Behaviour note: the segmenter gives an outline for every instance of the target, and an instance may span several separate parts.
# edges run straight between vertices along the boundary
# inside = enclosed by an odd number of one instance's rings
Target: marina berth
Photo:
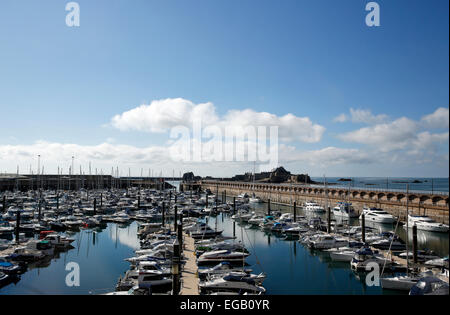
[[[276,294],[280,292],[306,292],[305,285],[295,279],[297,273],[304,275],[304,266],[308,266],[308,276],[314,277],[336,290],[346,290],[340,283],[333,283],[322,274],[312,274],[316,263],[327,269],[338,268],[348,273],[353,287],[362,292],[362,286],[356,275],[365,271],[370,262],[376,262],[386,271],[380,280],[383,287],[370,289],[378,293],[390,294],[390,290],[407,293],[426,275],[448,278],[448,258],[442,258],[442,252],[437,253],[426,249],[426,243],[418,243],[414,253],[406,247],[404,230],[382,225],[366,226],[350,203],[340,202],[334,209],[330,218],[324,208],[312,200],[294,211],[293,206],[255,202],[252,194],[241,194],[239,202],[230,202],[237,196],[229,194],[227,198],[219,192],[206,194],[199,191],[156,190],[131,186],[127,189],[103,189],[60,191],[45,191],[28,195],[18,192],[9,199],[8,211],[2,214],[0,229],[0,273],[6,275],[0,287],[0,294],[20,289],[25,291],[30,279],[22,276],[35,268],[51,268],[55,261],[66,258],[65,252],[76,255],[82,261],[84,272],[90,273],[89,285],[95,287],[97,276],[102,283],[95,288],[83,287],[85,294],[130,295],[173,294],[174,285],[179,294],[243,295]],[[365,223],[388,223],[388,216],[380,208],[364,208]],[[104,277],[97,274],[99,257],[111,260],[111,276]],[[286,270],[295,270],[291,282]],[[43,281],[51,281],[43,271]],[[70,292],[70,288],[61,288],[63,292]],[[436,236],[442,240],[442,231]],[[17,286],[9,285],[13,279]],[[21,217],[17,227],[18,212]],[[283,279],[280,283],[273,278]]]

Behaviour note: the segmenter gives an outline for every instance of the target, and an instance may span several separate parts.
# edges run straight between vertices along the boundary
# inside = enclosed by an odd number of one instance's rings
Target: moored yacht
[[[418,216],[408,215],[408,224],[410,229],[411,227],[415,225],[419,231],[420,230],[433,232],[437,232],[448,233],[449,231],[449,226],[445,224],[435,222],[435,221],[430,218],[426,216]]]
[[[322,213],[325,212],[325,208],[317,203],[313,201],[311,201],[305,203],[303,209],[308,212],[318,213]]]
[[[362,213],[359,218],[361,221],[363,213],[367,222],[372,222],[390,224],[395,222],[396,218],[392,215],[382,209],[378,208],[374,208],[364,207]]]
[[[342,202],[338,202],[337,206],[333,208],[333,213],[336,218],[354,218],[358,217],[358,214],[354,209],[351,203]]]
[[[212,263],[225,262],[223,261],[230,262],[243,262],[245,258],[249,256],[249,253],[242,252],[238,252],[227,250],[216,250],[218,251],[214,251],[203,253],[198,259],[198,263]]]

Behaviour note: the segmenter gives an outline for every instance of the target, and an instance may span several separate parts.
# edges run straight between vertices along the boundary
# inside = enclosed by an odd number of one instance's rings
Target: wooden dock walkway
[[[198,288],[199,279],[198,278],[197,271],[198,269],[195,254],[194,239],[184,233],[184,249],[183,251],[186,262],[182,271],[181,278],[181,295],[199,295]]]

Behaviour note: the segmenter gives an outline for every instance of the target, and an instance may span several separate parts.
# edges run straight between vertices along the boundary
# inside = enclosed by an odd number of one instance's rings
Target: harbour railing
[[[327,190],[339,189],[347,191],[362,191],[360,190],[375,192],[380,192],[387,193],[385,192],[398,193],[421,194],[434,195],[449,196],[449,192],[445,191],[433,190],[434,191],[425,190],[397,189],[388,188],[370,187],[361,187],[353,186],[351,187],[343,185],[337,185],[328,183],[327,185],[321,184],[290,183],[258,183],[238,181],[207,180],[202,180],[201,183],[217,183],[240,184],[246,184],[250,186],[254,185],[261,186],[273,186],[284,187],[288,188],[291,187],[312,188],[329,189]]]

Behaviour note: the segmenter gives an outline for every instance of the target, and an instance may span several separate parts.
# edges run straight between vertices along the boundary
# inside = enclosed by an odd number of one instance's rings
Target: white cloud
[[[370,110],[360,109],[356,109],[350,108],[350,116],[347,116],[347,115],[343,113],[333,119],[334,122],[338,122],[342,123],[350,120],[354,123],[360,123],[369,124],[369,125],[382,123],[387,122],[387,121],[389,117],[385,114],[373,115],[371,111]]]
[[[347,121],[348,119],[347,115],[343,113],[339,115],[333,119],[334,122],[338,122],[342,123]]]
[[[227,113],[222,124],[223,127],[232,126],[263,126],[267,127],[274,126],[278,126],[280,139],[283,141],[293,141],[297,140],[302,142],[311,143],[319,142],[320,141],[325,130],[324,127],[314,123],[307,117],[298,117],[292,114],[287,114],[280,117],[276,115],[265,112],[256,112],[250,109],[244,110],[232,110]]]
[[[350,108],[350,111],[352,122],[358,123],[373,124],[377,124],[386,122],[388,118],[388,116],[384,114],[374,115],[372,114],[370,110],[358,109],[356,109]]]
[[[338,136],[341,140],[348,142],[352,142],[376,146],[379,151],[387,151],[405,148],[411,140],[415,139],[418,128],[417,123],[407,118],[403,117],[392,122],[363,128],[350,132],[342,134]]]
[[[128,130],[133,130],[149,132],[166,132],[171,128],[178,126],[184,126],[192,128],[194,120],[201,118],[202,127],[211,126],[219,126],[222,130],[226,127],[269,126],[278,126],[281,140],[288,141],[298,141],[310,143],[319,142],[322,136],[325,131],[324,127],[314,123],[307,117],[298,117],[292,114],[288,114],[281,116],[265,112],[257,112],[251,109],[239,110],[230,110],[223,117],[219,117],[216,113],[215,106],[211,103],[195,104],[188,100],[178,98],[153,101],[148,105],[143,105],[113,117],[111,121],[112,126],[123,131]]]
[[[298,151],[293,147],[283,147],[282,145],[280,152],[280,157],[281,161],[292,162],[305,163],[313,166],[317,165],[323,167],[325,167],[342,164],[366,164],[375,162],[376,158],[367,152],[358,149],[354,149],[331,147],[327,147],[322,149],[305,151]]]
[[[447,108],[442,108],[442,107],[437,109],[434,113],[422,117],[422,121],[424,125],[430,128],[437,128],[448,129],[449,127],[449,109]]]
[[[175,126],[192,126],[194,118],[200,117],[205,121],[211,124],[216,123],[218,118],[215,112],[215,106],[211,103],[203,103],[197,105],[190,101],[180,98],[151,101],[150,105],[143,105],[115,116],[111,120],[111,125],[120,130],[133,130],[149,132],[162,133]]]

